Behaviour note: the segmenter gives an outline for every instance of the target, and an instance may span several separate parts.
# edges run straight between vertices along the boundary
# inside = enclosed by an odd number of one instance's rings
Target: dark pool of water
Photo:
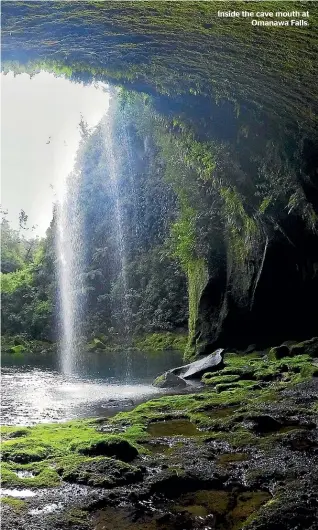
[[[19,360],[19,366],[13,359],[2,368],[1,393],[1,423],[8,425],[29,425],[40,422],[53,422],[85,417],[108,416],[122,410],[128,410],[137,404],[150,398],[161,394],[166,391],[154,388],[151,384],[155,377],[166,370],[182,364],[182,355],[178,352],[164,352],[154,355],[137,352],[131,353],[128,361],[125,353],[91,353],[83,359],[75,375],[67,376],[61,374],[52,360],[45,359],[39,360],[26,355],[23,360]]]

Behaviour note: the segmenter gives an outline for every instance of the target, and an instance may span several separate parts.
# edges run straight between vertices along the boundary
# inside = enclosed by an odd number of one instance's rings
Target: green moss
[[[189,317],[188,325],[189,331],[188,343],[185,352],[185,359],[190,359],[194,352],[193,345],[196,329],[196,324],[198,316],[198,311],[200,299],[204,288],[206,286],[208,279],[208,274],[207,265],[204,259],[196,259],[189,262],[187,267],[188,289]]]
[[[153,386],[158,387],[160,387],[163,382],[164,384],[165,379],[165,375],[164,374],[159,376],[154,380],[153,385]]]
[[[269,361],[267,357],[259,354],[250,354],[243,356],[227,354],[225,358],[225,367],[212,376],[221,392],[212,391],[208,388],[201,393],[165,396],[141,404],[131,411],[121,413],[112,418],[95,420],[80,420],[61,424],[41,425],[26,428],[3,427],[4,439],[2,445],[3,464],[2,471],[3,484],[16,487],[51,487],[59,485],[61,480],[74,476],[76,480],[99,484],[104,480],[109,484],[115,484],[116,469],[122,480],[137,480],[139,472],[120,461],[133,460],[138,453],[149,453],[149,439],[159,437],[183,436],[187,437],[198,436],[197,440],[215,440],[228,443],[239,451],[248,446],[258,446],[267,449],[275,445],[287,432],[285,426],[263,437],[245,424],[257,416],[265,405],[285,399],[280,391],[312,377],[317,367],[312,365],[312,358],[308,355],[289,357],[276,361]],[[246,374],[246,370],[254,374],[253,379],[237,379],[239,373]],[[230,382],[225,383],[231,370],[239,371]],[[267,380],[269,373],[272,377],[265,388],[256,381]],[[306,413],[313,414],[317,408],[315,403]],[[292,429],[298,428],[293,426],[286,426]],[[123,434],[113,434],[119,431]]]
[[[237,110],[241,101],[251,101],[256,109],[263,108],[285,126],[292,120],[314,128],[315,120],[315,92],[309,95],[300,87],[314,86],[315,76],[315,57],[314,50],[317,13],[315,8],[310,9],[310,28],[273,28],[268,31],[263,28],[254,28],[248,20],[229,19],[225,21],[217,16],[217,5],[210,2],[177,2],[173,3],[155,2],[140,5],[136,2],[127,7],[126,2],[90,2],[79,9],[75,6],[65,6],[60,2],[50,8],[32,3],[9,3],[5,7],[3,33],[3,58],[9,69],[16,57],[16,38],[24,50],[24,63],[32,59],[34,72],[36,62],[38,69],[49,69],[75,79],[78,72],[86,72],[89,79],[97,75],[107,76],[109,81],[121,80],[138,89],[140,81],[160,93],[169,95],[188,94],[210,96],[235,102]],[[280,1],[272,2],[264,0],[261,7],[265,11],[275,11],[281,8]],[[60,39],[61,34],[68,34],[77,53],[70,59],[67,43]],[[236,7],[238,11],[245,9],[256,10],[256,4],[252,2],[238,2]],[[288,11],[295,9],[302,10],[303,4],[299,2],[286,2],[283,7]],[[92,36],[84,51],[82,37],[84,30]],[[232,8],[231,2],[220,2],[220,8],[227,10]],[[109,51],[104,58],[99,56],[99,51],[105,49]],[[254,75],[256,66],[260,73],[256,80]],[[228,83],[228,70],[231,70],[231,84]],[[15,64],[22,72],[27,67]],[[262,39],[254,39],[259,32]],[[220,61],[220,45],[223,53]],[[172,64],[171,53],[174,49]]]
[[[24,436],[26,436],[29,432],[29,428],[20,427],[20,426],[16,427],[12,426],[1,426],[1,437],[3,441],[6,439],[18,438]]]
[[[208,280],[208,270],[206,260],[198,256],[196,249],[196,242],[197,238],[196,231],[196,211],[191,205],[186,193],[190,192],[185,188],[180,189],[180,183],[175,177],[172,182],[179,199],[180,210],[178,220],[171,226],[171,253],[174,258],[178,260],[187,276],[188,290],[188,305],[189,309],[188,328],[188,341],[184,356],[187,361],[195,352],[194,340],[198,315],[199,302],[204,288]]]
[[[249,390],[258,389],[261,387],[254,382],[256,381],[243,380],[245,381],[237,381],[226,383],[217,384],[215,387],[216,392],[220,393],[221,392],[227,391],[244,388],[248,388]]]
[[[73,508],[63,513],[63,520],[68,526],[72,528],[74,526],[76,529],[76,525],[82,525],[82,524],[87,522],[88,516],[87,512],[83,510],[77,508]]]
[[[34,488],[53,487],[60,485],[60,478],[56,471],[52,466],[49,460],[46,461],[24,465],[5,462],[1,463],[1,469],[2,485],[9,487],[24,487],[22,488],[30,487]]]
[[[224,453],[217,458],[217,463],[223,466],[227,466],[239,462],[247,461],[249,459],[249,455],[245,453]]]
[[[81,420],[68,422],[61,424],[41,424],[28,428],[26,435],[4,441],[2,444],[2,450],[3,460],[13,462],[26,463],[64,455],[68,452],[79,452],[91,448],[99,443],[103,442],[111,444],[115,446],[121,442],[126,440],[125,435],[121,437],[110,434],[104,434],[97,431],[98,424],[91,420]],[[8,437],[11,431],[15,432],[17,428],[6,427],[5,431]]]
[[[234,188],[222,187],[220,190],[220,194],[223,200],[223,211],[227,226],[228,248],[229,260],[232,266],[239,266],[244,265],[248,257],[255,252],[255,243],[260,237],[260,231],[255,219],[247,214],[243,204],[242,199]]]
[[[2,483],[8,486],[36,487],[52,487],[60,484],[60,477],[56,469],[62,458],[67,458],[75,464],[86,458],[100,456],[110,456],[120,460],[133,460],[138,454],[136,440],[145,436],[143,429],[139,426],[131,427],[128,432],[121,436],[99,432],[100,422],[95,422],[91,420],[81,420],[59,424],[38,425],[23,430],[12,427],[3,427],[6,438],[1,444],[3,462],[2,467]],[[9,437],[15,435],[19,433],[19,437]]]
[[[255,514],[256,514],[260,507],[272,498],[268,492],[259,492],[245,492],[238,495],[235,508],[231,511],[231,518],[234,523],[232,527],[233,530],[240,529],[243,522]]]
[[[2,497],[1,500],[1,504],[10,506],[11,508],[18,512],[25,508],[25,501],[11,497]]]
[[[190,493],[183,495],[177,499],[175,506],[173,507],[173,511],[178,512],[186,511],[198,516],[200,511],[203,516],[212,513],[218,516],[222,516],[229,510],[231,499],[231,493],[217,490],[200,490],[194,493]]]
[[[79,442],[77,441],[70,444],[69,448],[71,452],[77,452],[81,454],[93,456],[101,455],[110,456],[126,461],[131,461],[138,455],[138,451],[135,445],[121,437],[110,435],[106,437],[102,435],[91,440],[84,440]]]
[[[187,436],[198,436],[202,435],[195,425],[188,420],[182,419],[173,419],[171,420],[155,422],[150,423],[147,430],[152,437]]]
[[[277,347],[271,348],[268,354],[268,359],[272,361],[280,360],[282,358],[288,356],[292,356],[291,352],[288,346],[286,345],[282,345]]]
[[[239,379],[239,375],[221,375],[215,376],[215,373],[211,372],[207,372],[202,378],[202,382],[208,385],[214,386],[218,384],[225,383],[229,383],[240,380]]]
[[[220,528],[225,528],[228,530],[239,530],[247,519],[257,512],[261,506],[265,504],[271,497],[269,493],[260,491],[251,492],[251,491],[240,493],[233,491],[205,490],[200,490],[194,493],[190,493],[183,495],[176,500],[176,504],[171,508],[175,512],[187,512],[191,514],[205,516],[212,513],[216,516],[216,521],[220,523]]]

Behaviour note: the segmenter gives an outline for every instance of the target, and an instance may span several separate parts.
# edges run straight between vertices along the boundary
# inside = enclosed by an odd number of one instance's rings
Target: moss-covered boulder
[[[183,388],[187,386],[187,384],[185,380],[178,376],[170,372],[166,372],[166,373],[156,378],[153,383],[153,386],[160,388]]]
[[[107,457],[76,457],[66,457],[60,461],[57,467],[58,474],[67,482],[81,484],[98,487],[112,488],[121,485],[127,485],[138,481],[142,479],[143,474],[140,468],[135,467],[123,462]]]
[[[291,356],[292,354],[290,349],[287,345],[283,345],[276,347],[271,348],[268,354],[268,358],[271,360],[278,360],[284,357]]]
[[[105,456],[114,457],[125,462],[129,462],[133,460],[138,455],[138,451],[136,447],[128,441],[123,439],[114,437],[102,439],[95,441],[89,442],[85,442],[79,445],[71,446],[71,450],[73,448],[83,455],[96,456]]]
[[[314,358],[318,357],[318,337],[313,337],[313,338],[291,346],[290,350],[291,350],[292,355],[300,355],[305,354],[309,355]]]
[[[232,374],[216,375],[212,372],[207,372],[209,373],[204,374],[201,380],[204,384],[211,386],[214,386],[218,384],[225,384],[232,383],[239,380],[241,376]]]

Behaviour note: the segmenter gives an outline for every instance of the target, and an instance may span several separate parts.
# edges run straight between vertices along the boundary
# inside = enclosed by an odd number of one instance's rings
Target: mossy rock
[[[126,440],[118,438],[118,440],[114,437],[109,439],[102,439],[98,441],[88,442],[75,446],[71,446],[71,450],[73,449],[77,450],[81,454],[91,456],[105,456],[114,457],[125,462],[129,462],[138,456],[138,451],[136,447]]]
[[[262,388],[259,384],[254,381],[248,380],[244,381],[234,381],[229,383],[217,384],[215,388],[216,392],[220,393],[226,391],[234,390],[236,389],[247,388],[250,390],[254,390],[258,389],[258,390]]]
[[[156,378],[153,383],[153,386],[160,388],[182,388],[187,386],[187,384],[185,380],[170,372],[166,372],[166,373]]]
[[[318,337],[315,337],[311,339],[291,346],[291,352],[293,356],[306,354],[309,355],[314,358],[318,357]]]
[[[14,447],[3,447],[2,452],[2,457],[3,461],[8,461],[17,463],[22,464],[27,464],[33,462],[38,462],[50,456],[51,449],[49,445],[34,445],[34,448],[29,447],[19,446],[18,444]]]
[[[4,505],[8,506],[14,510],[14,511],[19,512],[25,508],[27,506],[26,505],[25,501],[11,497],[2,497],[1,500],[1,507],[3,508]]]
[[[289,347],[288,346],[283,344],[283,345],[276,347],[271,348],[268,354],[268,359],[273,361],[282,359],[282,358],[293,355]]]
[[[64,481],[72,483],[83,484],[96,487],[112,488],[117,486],[130,484],[142,480],[143,474],[141,470],[126,463],[107,457],[79,457],[75,458],[71,456],[61,459],[57,467],[58,472]]]
[[[215,373],[207,372],[209,373],[204,374],[201,380],[204,384],[214,386],[218,384],[225,383],[231,383],[240,379],[239,375],[228,374],[215,376]]]

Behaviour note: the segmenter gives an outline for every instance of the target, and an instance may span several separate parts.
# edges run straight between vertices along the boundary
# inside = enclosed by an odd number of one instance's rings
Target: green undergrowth
[[[138,350],[148,352],[158,352],[168,350],[184,351],[187,343],[187,334],[176,333],[168,332],[160,332],[137,337],[133,340],[133,344]]]
[[[156,332],[158,333],[146,334],[133,337],[132,341],[128,343],[115,343],[105,336],[101,336],[93,339],[85,346],[88,351],[98,351],[96,350],[112,353],[117,352],[128,351],[142,352],[151,354],[158,353],[165,351],[184,351],[187,343],[187,333],[165,332]]]
[[[43,353],[48,352],[54,350],[55,345],[50,342],[38,340],[32,340],[28,339],[21,335],[10,336],[3,335],[1,338],[1,350],[2,354],[8,354],[12,356],[27,353]]]

